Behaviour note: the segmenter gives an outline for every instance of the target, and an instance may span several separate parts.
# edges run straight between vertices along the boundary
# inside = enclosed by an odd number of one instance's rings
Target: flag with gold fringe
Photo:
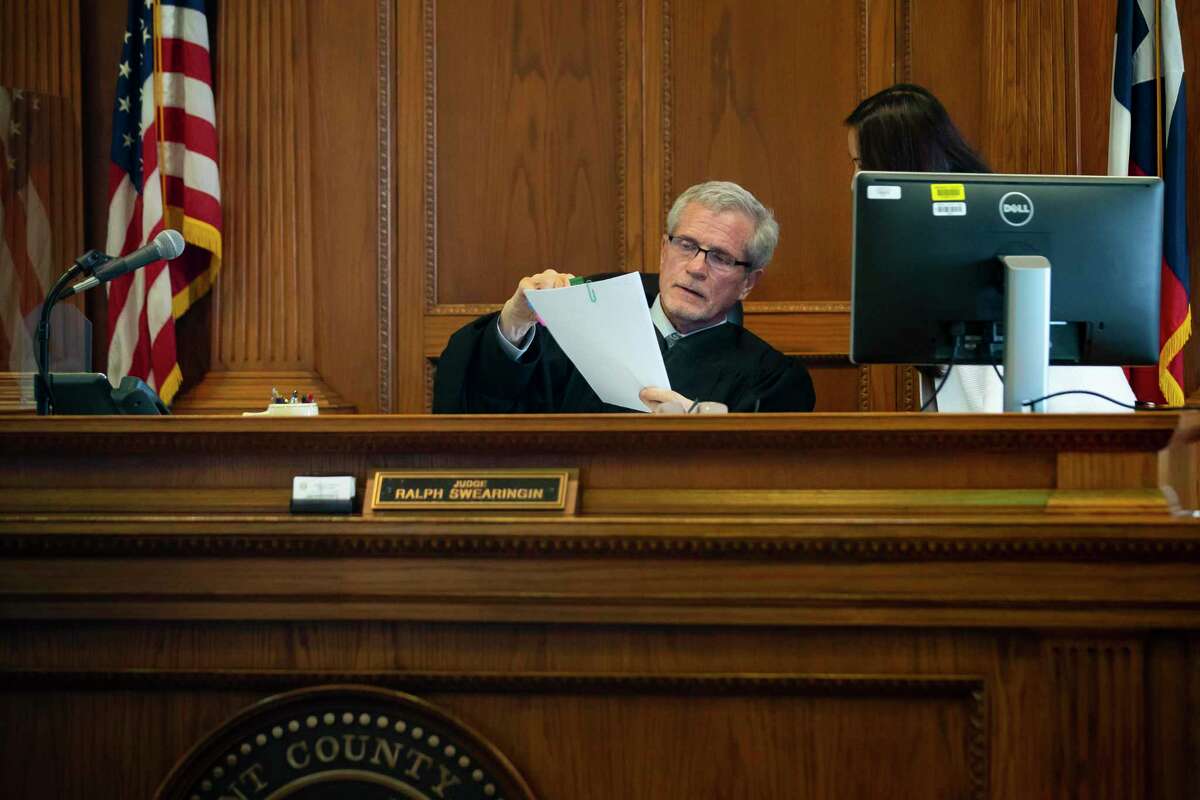
[[[108,373],[115,386],[125,374],[145,379],[169,404],[183,382],[176,353],[174,321],[208,290],[220,266],[222,245],[216,123],[207,17],[204,0],[130,0],[116,91],[110,171],[107,253],[118,255],[138,249],[166,227],[181,231],[188,246],[182,257],[169,263],[160,261],[108,283],[109,352]]]

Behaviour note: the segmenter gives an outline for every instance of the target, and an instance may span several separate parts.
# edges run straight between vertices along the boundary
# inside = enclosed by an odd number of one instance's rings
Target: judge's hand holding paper
[[[639,396],[643,389],[670,390],[670,383],[645,300],[640,277],[635,273],[589,283],[524,290],[526,301],[602,402],[638,411],[651,410]],[[514,297],[506,306],[520,307]],[[500,321],[503,334],[505,315],[502,311]]]
[[[523,278],[501,311],[477,319],[454,334],[439,359],[435,381],[433,410],[437,413],[544,413],[626,411],[698,411],[721,403],[731,411],[811,411],[815,401],[811,381],[805,368],[740,326],[739,304],[759,281],[777,243],[778,227],[770,211],[739,185],[716,181],[691,186],[672,205],[660,249],[659,275],[630,273],[573,286],[573,275],[550,270]]]

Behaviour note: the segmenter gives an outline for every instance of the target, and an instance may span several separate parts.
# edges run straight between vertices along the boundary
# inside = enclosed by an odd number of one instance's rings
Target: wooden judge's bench
[[[504,754],[538,798],[1180,798],[1200,796],[1200,537],[1192,414],[1159,413],[1115,416],[789,415],[548,417],[0,418],[0,794],[6,797],[148,798],[185,752],[236,713],[268,696],[313,685],[358,684],[407,692],[453,715]],[[298,516],[287,511],[293,475],[354,475],[360,497],[375,469],[554,467],[579,471],[575,514],[484,511]],[[230,798],[273,797],[255,772]]]

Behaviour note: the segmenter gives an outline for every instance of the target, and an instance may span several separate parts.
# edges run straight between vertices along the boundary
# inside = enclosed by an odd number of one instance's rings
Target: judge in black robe
[[[585,413],[630,411],[601,401],[545,328],[539,329],[526,353],[515,362],[500,344],[495,312],[479,318],[456,332],[439,358],[435,383],[433,411],[439,413]],[[797,359],[785,356],[740,325],[729,321],[685,337],[668,348],[655,329],[672,389],[689,398],[723,402],[731,412],[774,411],[811,411],[816,400],[809,373]],[[658,293],[658,275],[641,274],[649,305]]]
[[[667,217],[667,232],[662,239],[659,276],[641,276],[671,387],[643,387],[641,398],[649,410],[668,402],[690,407],[693,400],[722,402],[732,411],[812,411],[815,399],[811,380],[803,365],[779,352],[740,326],[740,302],[759,281],[778,241],[778,226],[771,212],[740,185],[713,180],[689,188],[676,200]],[[539,328],[525,291],[565,286],[573,276],[551,269],[523,279],[500,313],[484,316],[453,334],[438,363],[433,410],[437,413],[495,413],[628,411],[602,402],[547,331]],[[737,321],[730,321],[731,310],[739,313]]]

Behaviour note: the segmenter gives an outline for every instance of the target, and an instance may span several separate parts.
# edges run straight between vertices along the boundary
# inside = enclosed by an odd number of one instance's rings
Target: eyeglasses
[[[688,262],[695,257],[697,253],[703,253],[705,261],[708,267],[715,272],[723,274],[731,274],[739,267],[751,267],[750,262],[737,260],[730,254],[718,249],[707,249],[700,247],[696,241],[686,236],[680,236],[668,235],[667,238],[675,253]]]

